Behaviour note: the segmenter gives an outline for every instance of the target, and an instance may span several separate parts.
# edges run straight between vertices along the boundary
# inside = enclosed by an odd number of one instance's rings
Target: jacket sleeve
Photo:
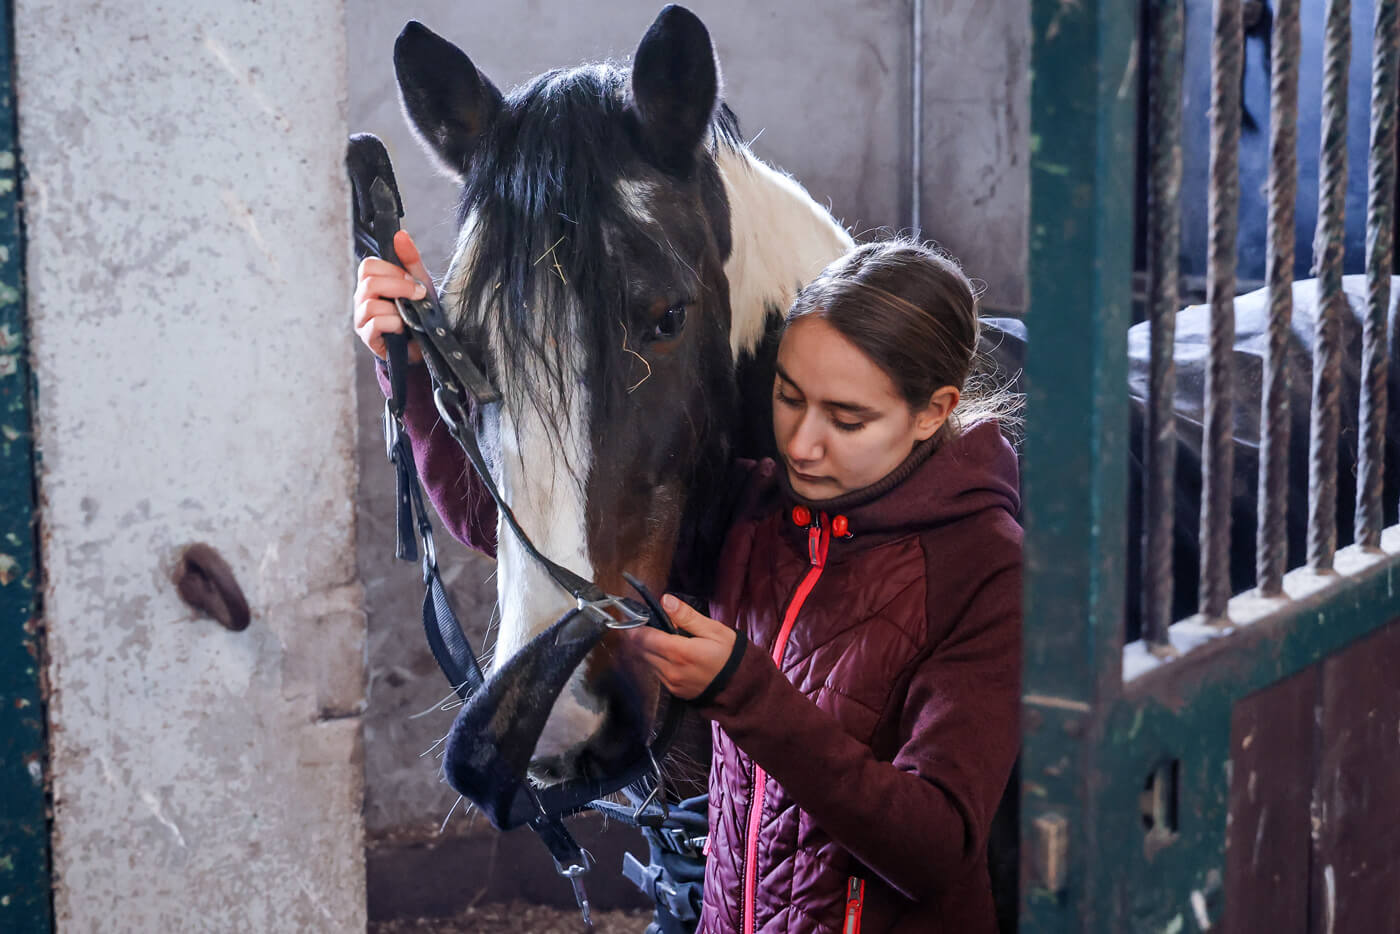
[[[442,422],[432,398],[431,382],[426,365],[420,363],[409,366],[405,375],[406,394],[403,421],[411,443],[420,482],[447,531],[456,539],[474,550],[495,558],[497,531],[497,512],[494,501],[460,447]],[[375,373],[386,400],[391,392],[387,367],[382,361],[376,360]]]
[[[978,588],[948,635],[916,668],[898,716],[899,749],[892,762],[877,761],[871,750],[797,689],[780,672],[768,654],[750,644],[728,682],[701,712],[712,719],[834,840],[904,896],[918,901],[964,879],[983,856],[990,824],[1019,748],[1021,577],[1019,563],[994,573]]]

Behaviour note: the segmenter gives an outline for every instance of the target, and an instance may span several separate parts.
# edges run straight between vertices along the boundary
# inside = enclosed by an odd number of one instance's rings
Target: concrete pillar
[[[341,168],[347,123],[343,0],[226,2],[15,0],[19,114],[26,204],[28,294],[35,379],[49,664],[56,918],[61,929],[76,931],[352,931],[365,927],[360,717],[363,705],[365,620],[354,554],[355,438],[347,185]],[[251,607],[251,626],[232,633],[178,600],[168,574],[183,545],[204,541],[226,558]]]

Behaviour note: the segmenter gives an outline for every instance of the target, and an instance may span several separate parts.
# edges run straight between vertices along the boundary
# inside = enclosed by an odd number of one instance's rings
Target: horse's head
[[[503,96],[460,49],[414,22],[396,42],[395,61],[405,113],[429,152],[461,185],[458,239],[443,291],[455,328],[477,346],[505,401],[482,414],[481,432],[497,484],[539,551],[617,595],[629,593],[622,574],[629,571],[658,593],[665,587],[685,516],[705,499],[704,488],[723,476],[736,409],[735,365],[762,334],[765,307],[783,307],[792,290],[842,249],[844,234],[796,185],[751,159],[718,100],[718,73],[708,34],[696,16],[668,6],[643,37],[630,69],[609,63],[550,72]],[[630,668],[622,640],[610,633],[562,693],[537,747],[532,774],[545,783],[608,769],[615,755],[649,727],[658,687]],[[734,321],[730,307],[737,215],[761,209],[758,193],[734,205],[735,172],[774,174],[769,186],[800,192],[812,220],[826,219],[825,245],[795,265],[747,258],[784,281],[760,297],[756,323]],[[497,570],[500,620],[494,659],[497,666],[573,605],[504,527],[500,530]]]

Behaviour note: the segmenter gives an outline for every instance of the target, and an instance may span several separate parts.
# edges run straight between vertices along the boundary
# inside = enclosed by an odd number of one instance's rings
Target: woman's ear
[[[926,440],[934,435],[943,425],[956,407],[960,399],[960,391],[954,386],[945,386],[936,390],[930,397],[929,404],[915,415],[915,433],[918,441]]]

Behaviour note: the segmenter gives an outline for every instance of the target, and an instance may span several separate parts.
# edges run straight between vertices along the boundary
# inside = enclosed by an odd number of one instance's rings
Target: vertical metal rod
[[[1371,119],[1367,228],[1367,312],[1364,320],[1357,499],[1355,521],[1357,544],[1378,549],[1383,525],[1384,448],[1387,417],[1388,325],[1392,267],[1393,209],[1395,195],[1397,70],[1400,63],[1400,30],[1397,26],[1397,0],[1378,0],[1375,11],[1372,68]]]
[[[921,236],[921,173],[922,140],[923,28],[923,0],[912,0],[911,99],[911,226],[915,236]]]
[[[1144,488],[1144,583],[1142,612],[1144,640],[1155,649],[1167,647],[1172,604],[1173,493],[1176,451],[1176,437],[1173,404],[1175,392],[1174,339],[1179,297],[1180,219],[1180,194],[1182,174],[1181,111],[1183,56],[1183,0],[1157,0],[1148,7],[1151,24],[1148,79],[1149,107],[1149,170],[1147,264],[1149,301],[1150,359],[1146,437],[1146,480]]]
[[[1234,310],[1239,191],[1238,156],[1241,113],[1241,81],[1243,42],[1240,0],[1214,0],[1211,87],[1210,179],[1208,200],[1209,240],[1207,296],[1210,307],[1210,336],[1205,401],[1205,421],[1200,540],[1201,561],[1200,610],[1207,618],[1218,619],[1225,617],[1231,588],[1229,561],[1230,515],[1233,467],[1231,360],[1235,333]]]
[[[1287,560],[1286,522],[1290,435],[1290,377],[1287,358],[1293,311],[1293,271],[1295,259],[1295,210],[1297,179],[1297,116],[1300,33],[1298,0],[1277,0],[1274,12],[1270,112],[1270,165],[1268,181],[1268,238],[1266,265],[1269,308],[1268,339],[1264,363],[1264,391],[1262,400],[1259,485],[1260,493],[1256,545],[1256,567],[1259,591],[1266,596],[1280,594]]]
[[[1314,242],[1318,294],[1311,408],[1308,545],[1308,565],[1315,570],[1331,570],[1336,548],[1336,499],[1339,426],[1341,339],[1342,314],[1347,313],[1347,300],[1342,290],[1347,159],[1347,102],[1350,49],[1350,0],[1328,0],[1325,33],[1318,219]]]

